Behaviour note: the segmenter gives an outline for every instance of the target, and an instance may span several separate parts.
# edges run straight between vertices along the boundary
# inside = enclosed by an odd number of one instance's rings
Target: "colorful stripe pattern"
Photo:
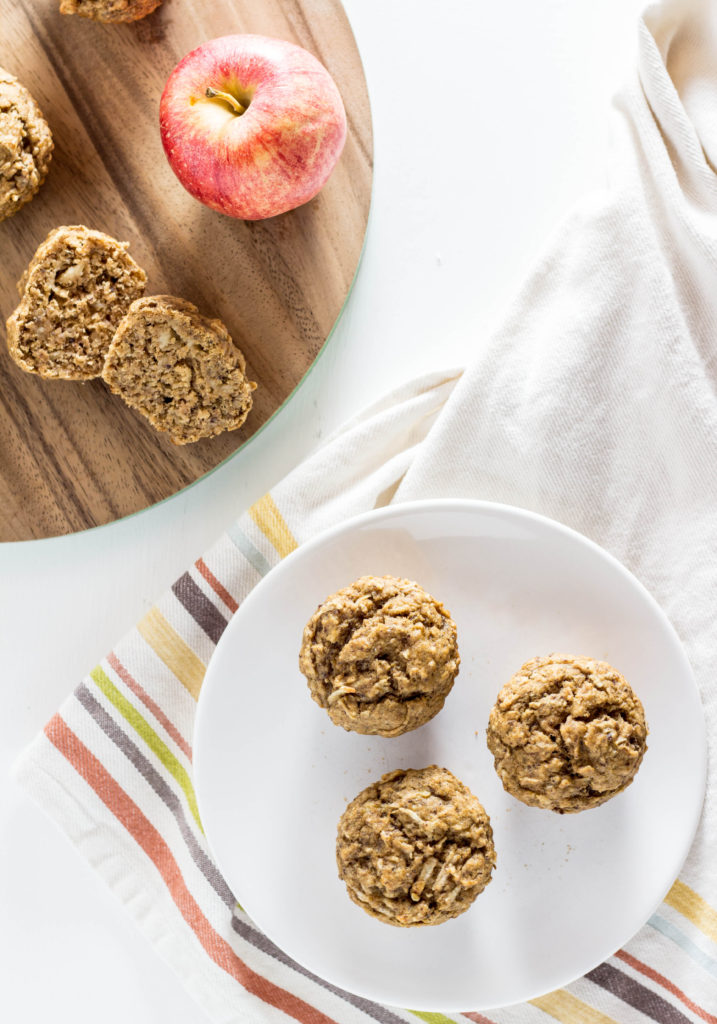
[[[71,771],[73,794],[93,821],[101,819],[107,847],[131,841],[138,875],[157,906],[167,906],[168,926],[195,944],[193,956],[200,959],[207,1008],[217,1013],[246,1011],[259,1021],[292,1018],[306,1024],[416,1024],[451,1024],[467,1020],[475,1024],[627,1024],[652,1021],[658,1024],[717,1024],[717,911],[706,898],[678,879],[659,911],[627,947],[572,986],[520,1005],[486,1013],[443,1014],[388,1008],[343,992],[296,964],[259,931],[244,914],[208,854],[192,783],[191,739],[194,710],[209,656],[233,613],[259,579],[298,545],[275,500],[268,494],[203,557],[194,564],[124,640],[84,680],[29,751],[18,774],[38,793],[47,778]],[[218,1008],[216,991],[225,1002]]]

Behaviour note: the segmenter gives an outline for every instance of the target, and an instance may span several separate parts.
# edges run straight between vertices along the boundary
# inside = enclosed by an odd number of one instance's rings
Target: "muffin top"
[[[625,678],[606,662],[560,654],[530,659],[501,689],[490,715],[486,738],[505,789],[523,803],[564,813],[598,806],[627,787],[635,776],[646,750],[647,728],[642,704]]]
[[[387,923],[402,927],[438,924],[464,913],[489,882],[496,859],[489,818],[478,799],[449,770],[433,765],[425,768],[393,771],[365,789],[349,804],[339,822],[336,853],[339,873],[352,900],[369,914]]]
[[[334,723],[350,731],[394,737],[423,725],[441,709],[459,669],[456,627],[445,607],[415,582],[390,576],[364,576],[325,600],[305,626],[300,654],[300,669],[306,677],[313,699],[326,710]]]

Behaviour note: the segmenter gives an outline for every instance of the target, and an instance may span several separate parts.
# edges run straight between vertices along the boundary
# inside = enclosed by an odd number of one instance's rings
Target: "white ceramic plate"
[[[213,855],[240,903],[263,931],[299,963],[334,984],[377,1001],[417,1009],[483,1009],[518,1002],[559,987],[590,970],[626,942],[648,918],[677,875],[699,820],[705,784],[706,742],[702,708],[687,659],[671,625],[642,585],[605,551],[562,525],[511,507],[464,501],[432,501],[391,507],[359,517],[303,546],[274,569],[242,604],[219,643],[201,691],[195,737],[195,773],[200,813]],[[627,677],[643,702],[650,730],[648,751],[634,784],[604,806],[564,817],[524,806],[503,792],[484,739],[489,710],[501,686],[528,658],[554,650],[607,660]],[[400,929],[377,922],[350,901],[337,875],[334,847],[337,822],[349,800],[388,770],[434,764],[448,767],[478,796],[491,817],[498,860],[491,883],[465,915],[436,927]],[[390,574],[415,579],[448,607],[458,627],[461,671],[441,713],[423,728],[395,739],[364,737],[339,730],[312,700],[297,664],[303,626],[324,597],[364,574]]]

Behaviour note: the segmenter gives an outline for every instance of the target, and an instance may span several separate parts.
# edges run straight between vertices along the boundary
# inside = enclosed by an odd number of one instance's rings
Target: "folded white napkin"
[[[80,685],[17,766],[19,778],[111,885],[145,933],[216,1022],[283,1020],[287,1014],[307,1024],[416,1021],[445,1024],[446,1016],[389,1009],[337,991],[290,962],[242,913],[208,856],[192,787],[191,744],[195,705],[207,661],[229,617],[256,582],[298,543],[353,514],[391,502],[436,496],[474,497],[518,505],[563,521],[604,546],[628,566],[661,603],[682,638],[700,686],[711,735],[717,734],[717,629],[717,7],[709,0],[689,0],[649,8],[640,25],[639,73],[617,100],[618,149],[610,189],[587,200],[558,232],[512,307],[511,315],[464,374],[442,374],[408,385],[352,423],[241,518]],[[711,766],[703,818],[687,864],[663,905],[625,949],[569,987],[520,1006],[465,1016],[477,1023],[584,1022],[717,1022],[717,781]]]

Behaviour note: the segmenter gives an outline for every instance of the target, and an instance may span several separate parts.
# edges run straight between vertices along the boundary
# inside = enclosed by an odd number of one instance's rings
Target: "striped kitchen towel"
[[[640,24],[640,72],[619,97],[615,126],[622,138],[611,189],[583,204],[552,240],[500,331],[478,348],[474,364],[461,375],[437,375],[408,385],[356,420],[239,519],[82,682],[17,765],[18,778],[119,896],[142,930],[213,1020],[224,1023],[297,1020],[307,1024],[406,1024],[420,1019],[430,1024],[542,1024],[554,1018],[566,1024],[717,1024],[717,780],[711,755],[705,807],[689,858],[663,904],[628,945],[579,981],[530,1002],[485,1013],[445,1014],[386,1008],[338,990],[290,961],[247,919],[212,862],[201,826],[192,781],[192,734],[196,703],[208,660],[229,619],[253,586],[299,543],[349,516],[391,502],[431,497],[474,497],[522,506],[562,521],[609,549],[636,574],[660,602],[681,636],[701,690],[710,737],[717,737],[717,633],[717,145],[717,27],[713,5],[699,0],[673,0],[648,10]]]

